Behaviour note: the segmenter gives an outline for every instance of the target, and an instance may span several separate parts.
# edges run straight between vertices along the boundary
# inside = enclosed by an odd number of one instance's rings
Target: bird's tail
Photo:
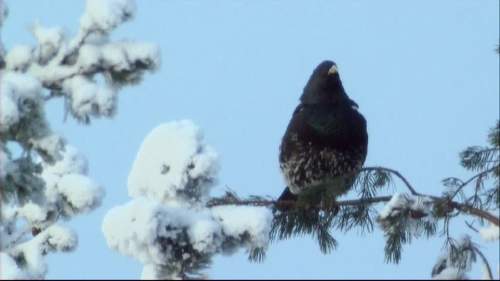
[[[297,201],[298,196],[294,194],[290,191],[288,187],[285,188],[285,189],[277,200],[276,208],[283,211],[289,209],[290,207],[289,205],[285,204],[282,203],[287,202],[293,202]]]
[[[280,196],[277,201],[296,201],[298,197],[298,196],[294,194],[290,191],[288,187],[287,186]]]

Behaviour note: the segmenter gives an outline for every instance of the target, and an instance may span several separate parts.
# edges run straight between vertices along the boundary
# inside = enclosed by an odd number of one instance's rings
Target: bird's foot
[[[300,210],[307,210],[305,211],[312,209],[314,207],[313,204],[312,204],[306,200],[298,200],[296,203],[296,208]]]
[[[320,204],[320,208],[325,211],[328,212],[338,212],[339,207],[335,199],[328,198],[324,198],[327,200],[322,200]]]

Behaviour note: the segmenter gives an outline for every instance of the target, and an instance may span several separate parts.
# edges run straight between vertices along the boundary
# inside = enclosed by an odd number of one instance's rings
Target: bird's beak
[[[359,107],[357,103],[350,99],[349,98],[350,102],[352,108],[357,110]]]
[[[338,70],[336,65],[333,65],[328,71],[328,75],[333,75],[339,72],[338,71]]]

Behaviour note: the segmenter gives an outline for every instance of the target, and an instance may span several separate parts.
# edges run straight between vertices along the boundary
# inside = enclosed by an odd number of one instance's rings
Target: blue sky
[[[96,120],[88,127],[71,120],[63,123],[62,101],[52,101],[46,110],[52,126],[87,156],[90,164],[90,176],[106,188],[106,197],[101,207],[92,213],[72,220],[70,224],[79,234],[79,246],[74,253],[49,255],[49,278],[139,278],[142,267],[140,263],[108,249],[101,231],[102,217],[111,207],[129,201],[126,186],[127,177],[139,146],[148,132],[162,122],[190,118],[204,130],[206,139],[221,155],[221,168],[216,195],[228,187],[243,195],[255,194],[278,196],[284,186],[277,163],[279,143],[305,83],[314,67],[324,59],[336,60],[346,90],[368,121],[369,149],[366,165],[381,165],[400,170],[420,191],[437,195],[442,191],[441,179],[450,176],[466,178],[471,175],[458,165],[458,153],[468,145],[484,145],[487,132],[499,117],[499,56],[494,52],[499,40],[499,4],[498,0],[396,1],[240,1],[149,0],[138,2],[137,18],[118,29],[113,37],[158,43],[162,53],[162,68],[146,78],[141,85],[122,90],[117,115],[113,120]],[[216,278],[427,278],[441,248],[442,238],[418,239],[404,249],[402,262],[398,265],[384,263],[384,241],[380,230],[367,235],[334,233],[340,244],[338,250],[328,255],[321,254],[315,241],[308,237],[272,244],[263,264],[249,264],[244,253],[215,259],[209,274]],[[10,12],[1,35],[7,48],[19,43],[33,43],[28,27],[37,18],[42,24],[64,26],[70,34],[75,32],[85,1],[41,0],[7,0]],[[496,271],[499,261],[497,243],[481,243]],[[456,237],[469,230],[458,220],[453,231]]]

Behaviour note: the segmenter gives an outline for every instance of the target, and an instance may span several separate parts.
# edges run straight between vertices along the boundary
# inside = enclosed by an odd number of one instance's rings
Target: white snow
[[[474,255],[473,251],[471,250],[473,246],[470,235],[463,235],[457,240],[456,247],[458,251],[465,251],[461,254],[465,255],[464,257],[467,262],[464,267],[458,268],[452,262],[453,258],[449,248],[447,253],[442,254],[438,259],[436,263],[435,268],[445,266],[443,270],[437,274],[433,276],[433,279],[437,279],[441,280],[446,279],[457,279],[459,280],[468,279],[465,273],[471,269],[472,264],[473,260],[472,256]]]
[[[74,65],[62,65],[54,58],[48,63],[43,65],[37,64],[31,64],[27,72],[37,79],[45,84],[54,84],[58,86],[62,86],[62,82],[69,77],[77,75],[83,70],[78,68]]]
[[[61,46],[65,38],[64,33],[62,28],[58,27],[42,27],[39,23],[35,23],[32,28],[32,32],[34,36],[38,42],[37,52],[38,58],[41,62],[45,63],[53,56],[57,53]]]
[[[204,209],[196,210],[180,206],[174,207],[165,206],[146,198],[137,198],[124,205],[118,206],[110,210],[106,215],[103,222],[102,229],[109,247],[125,255],[134,257],[143,263],[159,265],[172,262],[179,262],[171,258],[169,252],[162,252],[161,247],[157,242],[160,237],[175,239],[182,229],[187,229],[190,243],[197,252],[213,254],[219,252],[222,241],[227,237],[231,237],[237,241],[241,239],[241,235],[248,234],[250,238],[248,248],[266,247],[268,243],[268,235],[272,218],[271,210],[261,207],[252,207],[222,206],[214,208],[210,211]],[[146,271],[149,277],[151,272]],[[185,258],[190,258],[187,253]]]
[[[126,54],[123,47],[121,43],[111,43],[105,45],[101,47],[101,57],[105,64],[105,65],[110,66],[117,70],[123,70],[128,68],[128,64]]]
[[[86,77],[82,76],[76,76],[72,78],[65,81],[63,86],[65,91],[69,93],[71,100],[71,107],[73,111],[77,116],[82,117],[91,114],[93,110],[93,105],[95,102],[95,98],[97,94],[97,85]]]
[[[200,252],[208,253],[212,253],[216,252],[221,243],[221,227],[217,221],[216,221],[206,213],[202,213],[201,215],[192,214],[191,220],[193,221],[189,226],[188,234],[190,238],[190,241],[193,246],[193,248]],[[189,256],[184,257],[188,258]]]
[[[55,204],[62,199],[70,205],[69,208],[64,209],[65,213],[70,214],[86,212],[91,210],[99,206],[104,196],[104,189],[87,176],[88,168],[87,160],[73,147],[69,145],[65,145],[65,149],[61,153],[61,158],[57,161],[53,163],[48,163],[42,162],[42,171],[41,176],[46,184],[45,193],[46,199],[49,204]]]
[[[134,15],[136,9],[135,2],[131,0],[87,0],[85,12],[81,18],[80,23],[82,30],[101,30],[107,32],[116,27],[116,26],[129,19]]]
[[[424,214],[430,214],[433,202],[431,198],[423,196],[413,196],[409,194],[403,193],[395,193],[392,197],[390,201],[386,203],[384,207],[379,213],[380,219],[384,219],[393,216],[397,215],[400,211],[404,209],[408,209],[420,212]]]
[[[110,116],[114,113],[117,102],[117,94],[116,89],[112,87],[105,84],[105,85],[99,87],[96,96],[95,103],[97,106],[97,110],[101,115],[106,116]]]
[[[3,252],[0,252],[0,280],[26,279],[28,277],[26,273],[21,269],[18,267],[14,259],[7,254]],[[0,6],[1,4],[1,0],[0,1]],[[1,12],[0,10],[0,14],[1,16]]]
[[[47,273],[47,265],[45,262],[43,257],[47,252],[56,250],[63,251],[70,251],[75,249],[78,241],[74,232],[69,229],[56,224],[49,227],[30,240],[16,246],[11,252],[11,256],[24,256],[26,264],[23,268],[28,275],[30,279],[40,279]]]
[[[64,89],[71,99],[71,109],[77,117],[83,118],[90,115],[108,115],[112,113],[116,103],[116,94],[114,89],[107,85],[101,86],[84,76],[79,75],[65,81],[63,84]]]
[[[426,196],[416,196],[404,193],[395,193],[379,213],[378,221],[384,231],[389,232],[398,231],[389,219],[400,217],[405,221],[405,230],[409,232],[416,237],[418,237],[428,232],[424,226],[427,224],[432,224],[436,223],[436,217],[432,214],[433,199]]]
[[[70,229],[56,224],[51,226],[45,230],[46,240],[50,246],[60,251],[70,251],[74,249],[78,243],[77,235]]]
[[[77,174],[70,174],[62,176],[58,184],[59,191],[66,199],[71,205],[74,208],[79,212],[86,212],[91,210],[95,208],[100,205],[101,201],[104,196],[104,190],[98,185],[94,182],[88,177],[83,175]]]
[[[3,82],[0,89],[1,94],[0,97],[0,131],[8,131],[11,126],[18,122],[20,116],[18,108],[16,103],[15,96],[13,97],[11,93],[7,92],[4,92]]]
[[[69,174],[73,173],[86,175],[88,171],[88,163],[86,158],[74,147],[70,145],[65,145],[64,149],[61,153],[63,157],[58,161],[52,164],[43,163],[43,174],[51,174],[61,176],[65,174]]]
[[[88,168],[86,159],[74,148],[66,144],[65,140],[52,132],[44,113],[45,100],[63,98],[69,113],[78,120],[88,122],[90,118],[109,117],[116,112],[118,89],[126,83],[108,73],[115,71],[125,71],[131,83],[139,80],[146,70],[153,70],[159,63],[159,48],[147,43],[122,42],[114,43],[109,33],[120,24],[132,18],[135,11],[135,2],[131,0],[87,0],[85,13],[81,17],[80,28],[74,36],[66,38],[63,27],[47,27],[35,22],[31,29],[35,42],[33,46],[13,45],[6,54],[0,38],[0,62],[4,68],[0,76],[0,133],[8,139],[8,146],[0,140],[0,181],[4,181],[8,174],[13,176],[8,181],[41,191],[25,196],[15,188],[14,194],[1,204],[0,237],[0,277],[43,279],[47,271],[45,256],[52,251],[72,251],[77,245],[76,233],[55,224],[62,219],[69,219],[76,214],[89,211],[99,206],[105,191],[87,175]],[[183,208],[161,208],[162,219],[154,218],[157,223],[171,222],[164,217],[174,214],[178,221],[171,224],[187,226],[176,213],[183,212]],[[24,169],[23,162],[13,162],[19,159],[32,168],[37,163],[42,167],[40,181],[31,175],[31,169]],[[4,0],[0,0],[0,28],[4,22],[7,12]],[[194,161],[200,164],[201,168],[197,167],[202,178],[204,159]],[[151,246],[151,255],[160,248]],[[24,158],[30,152],[33,158]],[[202,179],[199,184],[207,183]],[[36,235],[31,232],[36,229]]]
[[[43,151],[52,157],[56,159],[61,156],[60,155],[60,151],[64,149],[64,139],[58,135],[54,134],[49,134],[43,137],[31,140],[32,144],[35,149],[38,149]]]
[[[127,57],[130,62],[143,61],[148,61],[152,63],[156,67],[160,65],[160,50],[158,45],[149,43],[137,42],[121,42],[121,46],[126,53]]]
[[[35,99],[39,98],[41,87],[41,83],[29,75],[15,72],[7,72],[2,75],[1,79],[2,92],[1,90],[2,95],[10,94],[29,99]]]
[[[47,210],[43,208],[39,205],[32,202],[28,202],[20,208],[19,209],[19,214],[23,217],[27,219],[30,224],[36,224],[45,220],[46,220],[47,216]]]
[[[194,210],[181,207],[167,207],[158,203],[145,198],[137,198],[132,201],[124,205],[118,206],[110,210],[106,215],[103,222],[102,229],[107,241],[109,247],[116,250],[125,255],[133,256],[145,264],[165,264],[168,260],[168,253],[162,253],[160,245],[157,243],[159,237],[170,238],[176,238],[182,229],[186,229],[189,237],[189,241],[195,249],[201,252],[215,252],[220,244],[221,228],[217,221],[212,218],[208,212],[204,211],[198,212]]]
[[[78,66],[83,69],[90,69],[96,67],[99,63],[100,58],[101,60],[101,51],[99,46],[88,44],[84,44],[80,49],[78,56],[77,63]]]
[[[34,239],[29,242],[25,243],[22,248],[23,255],[26,261],[27,265],[27,271],[31,274],[31,278],[35,279],[40,278],[46,274],[47,270],[47,265],[44,261],[41,251],[42,246],[40,242],[39,244],[40,239]],[[31,242],[39,242],[37,243],[29,243]]]
[[[49,45],[54,47],[55,48],[59,48],[60,45],[64,39],[64,33],[62,28],[58,27],[45,27],[41,25],[38,22],[34,24],[32,28],[32,32],[35,37],[40,45]]]
[[[251,247],[257,248],[262,247],[267,247],[269,240],[269,234],[273,216],[271,210],[265,207],[245,206],[235,206],[228,205],[226,206],[220,206],[212,208],[211,210],[215,217],[220,220],[224,234],[238,239],[242,234],[246,233],[250,234],[251,240]]]
[[[14,205],[8,202],[4,203],[2,203],[1,207],[0,217],[0,221],[5,222],[12,221],[10,220],[14,219],[17,214],[18,210],[17,206]],[[6,223],[5,225],[0,224],[0,227],[6,227]],[[0,246],[2,242],[0,239]]]
[[[140,61],[149,64],[154,68],[158,67],[160,64],[160,51],[158,45],[139,42],[129,42],[125,41],[123,42],[119,42],[109,43],[102,46],[100,56],[106,66],[110,67],[118,71],[135,68],[134,64]]]
[[[37,80],[28,75],[14,72],[7,72],[0,76],[0,132],[9,130],[9,128],[18,122],[29,110],[23,106],[25,101],[30,100],[35,103],[38,102],[41,86]]]
[[[10,49],[5,58],[6,68],[10,70],[21,70],[25,68],[32,62],[33,54],[33,48],[29,46],[25,45],[18,45]]]
[[[452,267],[448,267],[446,268],[438,274],[432,277],[434,278],[431,279],[438,280],[460,280],[465,279],[464,273],[460,270],[458,268]]]
[[[131,202],[111,209],[104,218],[102,229],[109,247],[125,255],[132,256],[144,264],[142,279],[157,278],[179,278],[183,265],[196,263],[200,256],[209,259],[215,254],[232,252],[241,247],[251,250],[258,248],[266,248],[269,242],[269,235],[272,219],[272,212],[265,207],[243,206],[221,206],[208,208],[204,205],[208,198],[209,188],[215,180],[218,165],[216,152],[209,146],[203,143],[203,138],[200,129],[187,119],[160,125],[146,136],[140,148],[129,175],[128,183],[129,195],[133,198]],[[184,251],[180,257],[174,255],[180,250]],[[186,244],[191,246],[186,251]],[[191,200],[194,197],[202,200]]]
[[[479,232],[482,238],[487,241],[494,241],[499,240],[500,234],[500,227],[490,223],[488,227],[486,227],[479,229]]]
[[[155,246],[155,241],[158,236],[161,214],[161,207],[156,203],[143,198],[138,198],[126,204],[115,207],[107,212],[103,220],[102,229],[109,247],[125,255],[132,256],[146,264],[151,263],[160,264],[164,262],[164,256],[160,251],[159,247]]]
[[[433,200],[430,198],[426,196],[412,196],[412,203],[410,207],[410,209],[415,211],[419,211],[425,214],[430,214],[433,206]]]
[[[215,178],[217,170],[217,155],[212,148],[202,143],[202,135],[200,129],[190,121],[184,120],[164,124],[157,127],[144,139],[132,167],[128,180],[129,195],[133,198],[143,196],[159,201],[178,200],[177,196],[179,191],[185,190],[187,185],[196,180],[201,193],[205,195]]]
[[[156,272],[155,265],[153,264],[145,264],[142,271],[141,276],[141,280],[154,280],[158,279],[158,275],[157,277]]]
[[[121,42],[115,42],[103,44],[98,47],[90,44],[85,44],[81,47],[76,64],[79,69],[91,69],[100,64],[115,71],[122,71],[126,70],[130,71],[135,69],[138,62],[149,65],[152,69],[157,68],[160,64],[160,51],[158,45],[146,43],[125,41]]]
[[[390,201],[384,205],[384,207],[379,213],[379,217],[382,219],[390,217],[399,212],[398,210],[407,205],[407,198],[406,194],[402,193],[395,193],[392,197]]]

